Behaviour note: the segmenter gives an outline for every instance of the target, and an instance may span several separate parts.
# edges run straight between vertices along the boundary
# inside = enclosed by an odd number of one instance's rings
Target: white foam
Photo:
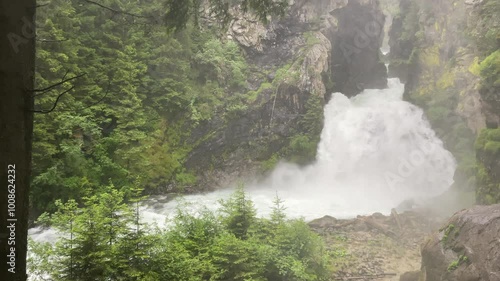
[[[317,162],[304,168],[290,163],[280,163],[268,178],[260,183],[247,186],[246,190],[253,201],[260,216],[266,216],[270,213],[276,193],[285,201],[286,211],[289,217],[303,217],[307,220],[329,215],[339,218],[347,218],[375,212],[387,213],[406,198],[426,198],[440,194],[452,184],[456,165],[451,153],[444,149],[442,143],[437,137],[424,117],[421,109],[402,100],[404,85],[397,79],[389,79],[387,89],[379,90],[367,90],[353,98],[349,99],[340,93],[335,93],[325,108],[325,121],[317,153]],[[154,223],[161,227],[166,227],[165,219],[173,217],[180,201],[174,200],[165,203],[165,198],[157,197],[142,203],[141,211],[143,222]],[[194,212],[204,207],[215,211],[219,206],[218,199],[227,198],[232,192],[231,188],[204,194],[184,196],[182,201],[191,205],[187,208]],[[30,236],[39,241],[53,240],[55,235],[53,230],[38,231],[30,230]]]

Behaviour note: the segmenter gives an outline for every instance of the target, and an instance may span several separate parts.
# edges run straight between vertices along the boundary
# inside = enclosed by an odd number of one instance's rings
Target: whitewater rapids
[[[301,167],[287,163],[280,163],[267,178],[257,183],[247,184],[245,189],[253,201],[260,216],[266,216],[270,213],[274,198],[277,194],[284,201],[288,217],[302,217],[309,220],[327,215],[339,218],[348,218],[378,212],[386,214],[404,200],[416,198],[422,200],[441,194],[452,184],[456,163],[451,153],[444,148],[442,142],[431,128],[421,109],[403,100],[404,85],[397,79],[389,79],[387,89],[377,90],[369,89],[350,99],[340,93],[334,93],[324,109],[325,122],[317,152],[316,162],[306,167]],[[143,221],[164,226],[166,218],[172,217],[180,203],[186,205],[185,209],[194,212],[204,207],[214,210],[219,207],[218,200],[226,198],[232,193],[234,189],[224,189],[210,193],[185,196],[180,200],[169,200],[164,196],[153,197],[144,202],[141,210]],[[35,240],[53,240],[56,235],[53,230],[43,230],[35,228],[30,230],[31,237]]]

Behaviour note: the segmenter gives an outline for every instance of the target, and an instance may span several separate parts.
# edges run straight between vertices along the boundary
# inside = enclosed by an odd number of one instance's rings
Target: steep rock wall
[[[500,204],[488,206],[476,206],[470,209],[461,211],[455,214],[443,228],[434,234],[426,241],[422,247],[422,265],[420,279],[414,279],[415,281],[419,280],[428,281],[440,280],[445,281],[473,281],[471,280],[491,281],[500,280],[500,240],[498,240],[498,234],[500,231]]]
[[[333,91],[342,91],[352,96],[368,87],[383,87],[387,84],[385,69],[378,52],[382,40],[383,18],[378,1],[351,0],[290,1],[290,7],[285,17],[271,20],[267,25],[241,13],[237,9],[232,11],[236,19],[230,25],[226,37],[240,45],[252,70],[248,78],[247,104],[229,119],[217,117],[205,122],[192,132],[192,143],[198,143],[189,155],[185,165],[188,170],[197,175],[198,183],[193,189],[212,188],[227,185],[238,179],[251,178],[273,168],[281,158],[304,165],[314,160],[323,120],[323,105]],[[357,46],[353,42],[357,30],[346,24],[346,18],[359,18],[356,25],[363,28],[381,25],[371,29],[368,45]],[[345,54],[334,50],[342,43],[356,47],[350,50],[348,62]],[[340,70],[344,67],[349,70],[344,73]]]
[[[335,82],[334,91],[343,93],[349,96],[352,96],[367,88],[374,88],[381,89],[387,87],[387,81],[386,68],[379,55],[384,36],[384,29],[385,17],[378,4],[374,4],[375,1],[351,1],[344,7],[331,11],[338,21],[338,29],[330,36],[333,46],[331,60],[333,81]]]
[[[485,147],[474,147],[474,141],[481,131],[487,127],[496,128],[498,124],[499,108],[495,102],[497,90],[493,87],[484,88],[484,62],[491,53],[498,49],[498,40],[493,38],[498,36],[498,21],[497,17],[498,1],[493,0],[475,1],[460,1],[400,0],[400,14],[394,17],[389,43],[391,47],[389,75],[398,77],[406,82],[405,98],[423,108],[429,120],[448,148],[456,157],[459,165],[455,177],[455,186],[463,188],[476,188],[478,203],[492,203],[497,201],[484,198],[500,192],[489,187],[484,189],[485,182],[491,182],[495,166],[490,158],[485,164],[484,153],[478,153],[476,159],[475,152]],[[500,158],[495,157],[494,163]]]

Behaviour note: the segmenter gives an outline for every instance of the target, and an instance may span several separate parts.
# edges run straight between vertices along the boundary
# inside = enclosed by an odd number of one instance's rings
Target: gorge
[[[500,244],[492,238],[498,230],[499,176],[500,145],[498,94],[499,57],[498,44],[500,6],[497,0],[471,1],[453,1],[293,0],[282,18],[271,17],[266,24],[233,6],[231,11],[233,18],[224,32],[200,32],[193,28],[171,37],[160,29],[143,30],[136,26],[127,31],[113,25],[110,29],[117,37],[94,40],[112,50],[119,44],[122,51],[111,71],[100,69],[101,61],[82,60],[81,54],[92,54],[88,49],[47,51],[40,46],[40,83],[56,80],[50,70],[65,68],[53,66],[57,63],[73,68],[72,59],[112,80],[122,95],[118,100],[106,95],[112,83],[84,88],[94,95],[105,92],[102,99],[108,104],[76,113],[55,112],[55,117],[37,117],[35,129],[33,196],[35,217],[43,212],[55,213],[61,202],[73,199],[80,204],[106,188],[129,195],[135,192],[130,186],[138,186],[149,196],[137,209],[142,222],[159,224],[163,229],[176,219],[178,207],[195,216],[207,209],[216,212],[220,199],[228,199],[240,181],[255,206],[258,217],[272,217],[276,197],[282,198],[288,218],[304,218],[333,249],[335,258],[362,261],[349,271],[336,259],[340,279],[393,269],[396,275],[382,280],[434,281],[439,280],[499,280],[497,261]],[[29,231],[34,241],[53,241],[59,236],[53,229],[36,226]],[[381,266],[371,261],[369,270],[362,266],[370,251],[387,254],[393,268]],[[80,13],[99,22],[102,11],[88,11],[80,7],[65,10],[61,5],[62,14]],[[79,27],[72,30],[80,48],[95,38]],[[61,105],[66,109],[89,98],[83,90]],[[64,30],[68,25],[42,13],[47,27]],[[489,207],[478,206],[459,212],[447,221],[454,212],[472,205],[474,200]],[[209,17],[203,17],[201,25],[211,27],[218,25]],[[113,71],[127,75],[107,77]],[[42,97],[37,105],[49,104]]]

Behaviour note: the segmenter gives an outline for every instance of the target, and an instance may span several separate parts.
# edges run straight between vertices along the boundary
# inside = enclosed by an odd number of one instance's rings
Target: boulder
[[[407,272],[400,276],[400,281],[419,281],[420,273],[420,271],[413,271],[411,272]]]
[[[334,227],[338,222],[338,220],[336,218],[326,215],[324,217],[316,219],[308,223],[309,226],[313,228],[323,228]]]
[[[422,266],[421,271],[425,281],[500,281],[500,204],[487,206],[477,206],[457,212],[440,230],[432,235],[424,244],[422,248]]]

